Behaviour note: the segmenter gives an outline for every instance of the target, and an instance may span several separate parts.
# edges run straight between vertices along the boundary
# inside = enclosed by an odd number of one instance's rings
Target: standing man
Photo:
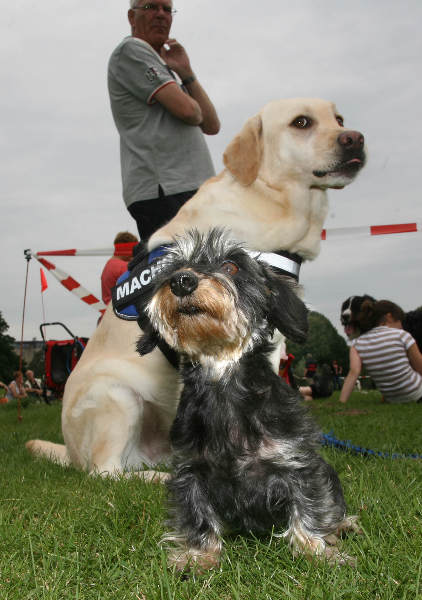
[[[121,168],[124,200],[131,215],[136,220],[141,240],[146,241],[152,233],[172,218],[204,181],[215,174],[203,133],[211,135],[218,133],[220,125],[215,108],[194,74],[186,51],[176,40],[169,37],[174,11],[171,0],[131,0],[128,15],[132,35],[124,38],[111,55],[108,71],[108,83],[112,112],[120,137]]]

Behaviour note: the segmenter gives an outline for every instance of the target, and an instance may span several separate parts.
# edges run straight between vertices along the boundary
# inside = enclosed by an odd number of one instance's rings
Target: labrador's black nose
[[[360,132],[351,130],[347,130],[342,132],[338,137],[338,143],[343,147],[349,149],[354,149],[359,150],[363,148],[364,144],[364,136]]]
[[[174,295],[181,297],[186,296],[190,294],[197,289],[198,285],[198,278],[193,272],[189,271],[180,271],[174,274],[170,280],[170,287]]]

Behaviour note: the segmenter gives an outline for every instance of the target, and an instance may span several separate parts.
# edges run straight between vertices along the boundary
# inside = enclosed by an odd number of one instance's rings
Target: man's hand
[[[189,58],[183,46],[175,39],[172,38],[167,40],[165,44],[161,49],[161,56],[163,59],[172,70],[177,73],[182,80],[193,75],[193,74]],[[165,46],[169,47],[167,50]]]
[[[190,81],[185,84],[187,90],[183,91],[177,86],[168,85],[159,90],[155,95],[155,99],[161,103],[171,113],[178,118],[191,125],[199,125],[204,133],[211,135],[218,133],[220,124],[216,111],[211,101],[193,73],[188,56],[183,46],[176,39],[172,38],[167,40],[165,44],[161,49],[161,56],[168,66],[172,70],[179,76],[182,81],[192,77]]]

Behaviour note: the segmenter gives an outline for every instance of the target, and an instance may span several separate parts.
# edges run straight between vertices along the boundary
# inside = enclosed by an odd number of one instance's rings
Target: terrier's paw
[[[332,546],[326,548],[324,553],[320,558],[326,558],[327,562],[331,565],[348,565],[352,567],[357,567],[357,558],[353,557],[339,551],[337,547]]]
[[[358,522],[358,516],[356,515],[345,517],[343,521],[339,525],[335,531],[334,534],[338,536],[342,533],[352,532],[358,534],[363,534],[363,531],[361,527]]]
[[[220,551],[215,549],[211,550],[203,550],[195,548],[176,548],[171,551],[168,558],[169,566],[174,566],[177,571],[193,571],[201,573],[218,567],[220,563]]]

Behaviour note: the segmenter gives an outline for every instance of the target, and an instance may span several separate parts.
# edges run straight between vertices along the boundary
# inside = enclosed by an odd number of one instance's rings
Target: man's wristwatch
[[[186,86],[192,83],[196,80],[196,76],[194,75],[192,75],[182,80],[182,85]]]

